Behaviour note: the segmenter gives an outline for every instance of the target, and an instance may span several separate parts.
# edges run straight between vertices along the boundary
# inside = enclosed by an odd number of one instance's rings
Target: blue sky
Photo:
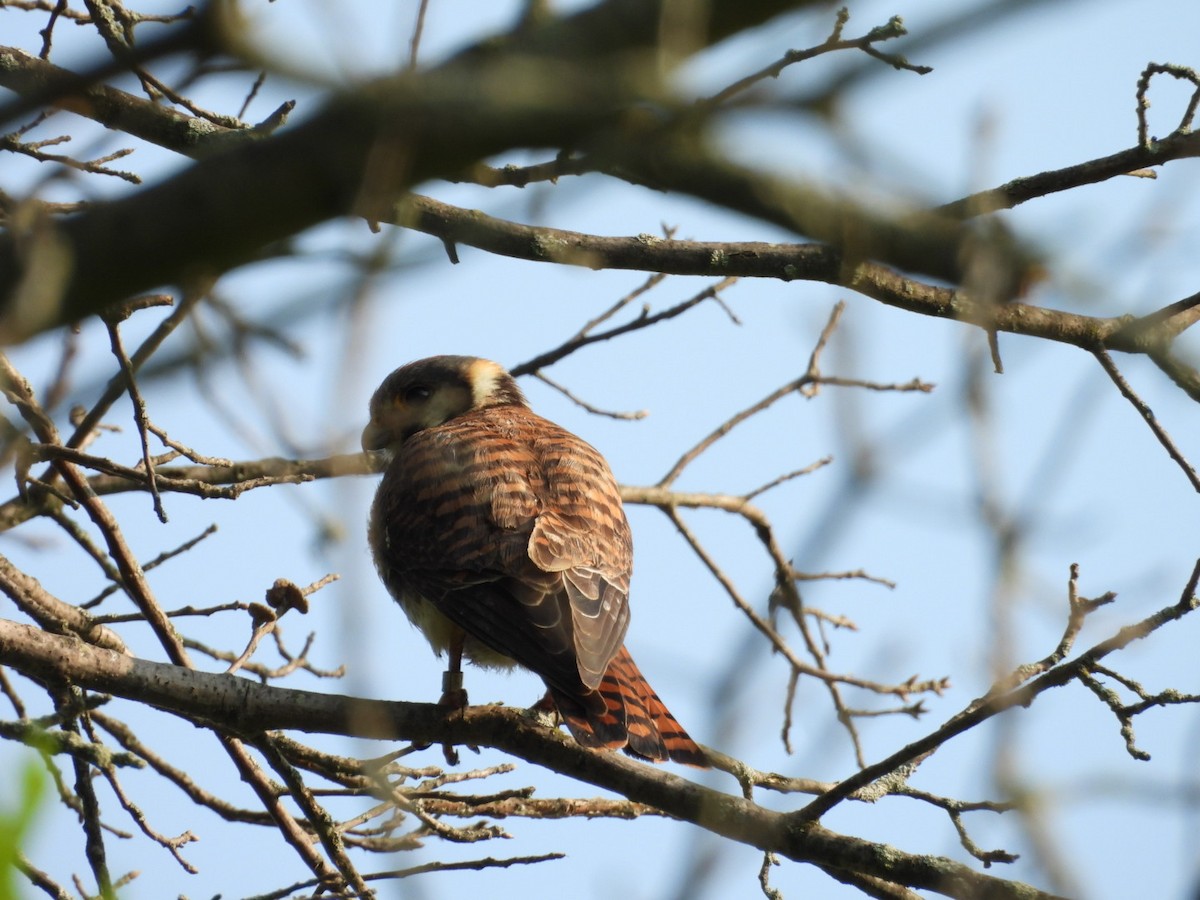
[[[589,415],[551,389],[526,380],[533,408],[579,433],[605,453],[622,483],[651,484],[713,427],[799,374],[835,301],[848,304],[823,366],[825,373],[889,383],[919,378],[938,385],[930,396],[825,388],[813,400],[790,396],[707,451],[678,483],[682,489],[742,492],[830,454],[834,463],[758,498],[801,570],[864,570],[897,586],[843,579],[802,585],[806,602],[859,626],[828,633],[831,667],[881,681],[949,675],[952,686],[919,721],[896,715],[862,722],[864,753],[873,762],[932,729],[988,689],[1001,636],[1010,666],[1049,654],[1064,627],[1068,565],[1079,563],[1083,594],[1119,593],[1083,630],[1083,648],[1176,599],[1197,556],[1195,492],[1092,358],[1076,348],[1001,335],[1006,375],[991,375],[981,335],[963,325],[912,316],[827,285],[742,281],[723,295],[741,324],[710,302],[663,326],[572,355],[548,374],[599,407],[650,413],[634,423]],[[1199,66],[1200,6],[1189,2],[1047,1],[952,42],[911,50],[912,61],[935,68],[925,77],[879,65],[843,101],[837,127],[772,110],[740,113],[720,136],[742,160],[888,201],[946,202],[977,188],[1110,154],[1135,144],[1134,84],[1149,60]],[[253,368],[305,456],[354,449],[371,390],[392,367],[437,352],[475,354],[514,365],[559,342],[644,279],[642,275],[520,263],[464,247],[452,267],[434,239],[342,221],[301,238],[302,260],[247,267],[222,281],[221,294],[256,319],[309,294],[351,296],[357,274],[342,256],[392,242],[397,265],[368,290],[358,318],[322,312],[293,329],[304,358],[260,350]],[[1049,869],[1065,872],[1061,886],[1090,898],[1189,896],[1197,879],[1193,774],[1200,720],[1187,706],[1139,717],[1137,739],[1153,760],[1135,763],[1126,753],[1114,717],[1080,686],[1069,686],[953,742],[920,767],[914,787],[966,800],[996,799],[1005,784],[1037,797],[1036,816],[972,814],[966,820],[976,843],[1022,854],[990,873],[1050,887]],[[350,666],[343,682],[298,678],[294,686],[407,700],[435,699],[442,669],[375,579],[365,546],[365,514],[374,482],[359,479],[250,492],[235,503],[167,497],[168,525],[158,526],[141,494],[112,500],[138,551],[148,557],[218,523],[203,548],[154,572],[153,584],[167,606],[256,599],[279,576],[304,584],[335,570],[343,579],[316,596],[309,620],[284,623],[293,647],[312,629],[318,666]],[[787,673],[657,510],[631,508],[637,554],[628,645],[659,693],[695,736],[766,770],[833,781],[855,771],[853,752],[823,690],[801,682],[789,756],[778,739]],[[1156,180],[1125,178],[1028,203],[1001,218],[1048,257],[1050,276],[1029,302],[1097,315],[1147,312],[1195,292],[1194,239],[1200,224],[1200,167],[1186,160],[1161,168]],[[382,896],[537,896],[567,884],[578,899],[755,896],[761,855],[672,822],[507,822],[513,841],[465,847],[437,843],[368,868],[565,850],[567,860],[479,875],[446,873],[405,881]],[[784,240],[783,232],[692,200],[629,188],[595,176],[519,192],[446,185],[421,188],[437,198],[523,221],[606,235],[658,233],[664,222],[699,240]],[[144,871],[123,896],[238,896],[304,877],[298,861],[269,834],[241,835],[143,775],[126,777],[165,834],[192,828],[202,839],[183,851],[202,871],[189,877],[145,840],[112,841],[113,868]],[[300,70],[329,79],[385,73],[407,45],[414,4],[288,2],[253,6],[252,22]],[[202,392],[187,377],[164,381],[148,396],[153,420],[208,455],[244,458],[290,453],[231,366]],[[833,9],[779,21],[702,58],[680,75],[685,91],[709,92],[793,49],[821,42]],[[916,852],[964,856],[946,815],[910,799],[837,808],[826,825]],[[1183,621],[1109,661],[1148,688],[1197,692],[1196,622]],[[185,724],[118,705],[151,741],[213,788],[250,802],[214,741]],[[686,517],[746,597],[764,609],[771,571],[750,529],[717,512]],[[29,529],[48,545],[5,548],[61,597],[94,594],[100,577],[49,524]],[[431,60],[511,20],[512,5],[432,0],[422,52]],[[1115,359],[1189,457],[1200,458],[1200,435],[1191,403],[1144,360]],[[915,40],[961,6],[941,0],[849,3],[853,35],[901,14]],[[527,705],[541,693],[535,677],[466,673],[473,701]],[[982,494],[1022,523],[1016,567],[1002,567],[979,505]],[[853,895],[820,872],[786,861],[771,877],[785,897]],[[786,71],[773,90],[797,97],[861,58],[838,54]],[[82,853],[52,864],[53,846],[78,839],[74,822],[48,814],[30,854],[38,864],[84,869]],[[536,783],[540,796],[592,796],[593,788],[523,767],[480,791]],[[1181,115],[1187,94],[1161,78],[1152,89],[1151,131],[1165,135]],[[78,392],[111,370],[101,329],[84,325]],[[39,385],[55,367],[58,337],[46,336],[11,354]],[[270,80],[247,117],[261,118],[286,97],[315,105],[309,85]],[[705,280],[670,278],[645,298],[657,310],[704,289]],[[152,180],[181,162],[144,148],[128,162]],[[201,103],[235,109],[246,80],[228,79]],[[132,460],[130,429],[101,439],[95,450]],[[215,412],[212,399],[239,409],[240,435]],[[370,756],[385,748],[322,739],[319,744]],[[198,629],[227,646],[240,645],[216,620]],[[854,492],[847,486],[864,459],[874,476]],[[881,709],[881,699],[848,692],[849,705]],[[157,659],[153,643],[131,629],[134,648]],[[487,751],[464,762],[488,766],[504,758]],[[734,671],[728,709],[714,700]],[[796,808],[796,798],[761,798],[778,809]],[[987,413],[967,414],[968,387]],[[129,342],[155,320],[129,322]],[[731,779],[711,774],[707,783],[732,792]]]

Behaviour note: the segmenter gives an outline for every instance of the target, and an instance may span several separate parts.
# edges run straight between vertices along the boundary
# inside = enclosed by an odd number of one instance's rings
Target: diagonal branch
[[[1007,710],[1019,706],[1028,706],[1040,694],[1049,689],[1062,686],[1083,677],[1094,669],[1099,660],[1150,634],[1167,623],[1180,619],[1200,606],[1200,600],[1196,595],[1197,583],[1200,579],[1200,560],[1195,567],[1177,603],[1163,608],[1135,624],[1123,627],[1111,637],[1097,644],[1076,658],[1062,663],[1022,686],[986,696],[933,732],[901,749],[880,762],[864,768],[813,801],[796,815],[800,820],[815,820],[841,801],[880,778],[927,756],[950,739]]]
[[[1124,378],[1108,353],[1102,348],[1096,348],[1093,352],[1096,358],[1122,394],[1144,419],[1147,425],[1171,458],[1178,465],[1190,482],[1194,490],[1200,493],[1200,476],[1183,455],[1150,408],[1132,388]]]

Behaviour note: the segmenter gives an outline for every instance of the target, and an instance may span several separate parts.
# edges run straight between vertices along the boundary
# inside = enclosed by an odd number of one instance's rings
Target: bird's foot
[[[548,690],[546,694],[525,711],[525,714],[535,721],[552,729],[558,728],[562,723],[562,719],[552,696]]]
[[[468,696],[466,691],[463,687],[463,676],[461,671],[448,671],[443,674],[443,692],[437,704],[449,712],[462,711],[468,705]],[[443,754],[447,764],[453,766],[459,764],[460,758],[455,746],[447,742],[442,745]]]
[[[443,674],[443,692],[437,704],[451,710],[462,710],[468,705],[468,696],[466,691],[463,687],[463,675],[461,671],[448,671]]]

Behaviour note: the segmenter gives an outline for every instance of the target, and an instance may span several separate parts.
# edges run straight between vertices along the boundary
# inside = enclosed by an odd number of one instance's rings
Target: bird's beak
[[[361,438],[362,449],[367,452],[384,449],[389,445],[390,439],[389,430],[373,420],[363,430]]]

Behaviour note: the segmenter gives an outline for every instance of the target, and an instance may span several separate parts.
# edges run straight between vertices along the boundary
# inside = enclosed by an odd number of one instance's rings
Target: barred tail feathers
[[[626,649],[622,647],[609,665],[596,691],[573,697],[552,688],[551,693],[566,724],[578,743],[594,749],[623,749],[628,755],[652,761],[670,760],[698,767],[708,767],[709,763],[703,751],[691,738],[650,686]]]

